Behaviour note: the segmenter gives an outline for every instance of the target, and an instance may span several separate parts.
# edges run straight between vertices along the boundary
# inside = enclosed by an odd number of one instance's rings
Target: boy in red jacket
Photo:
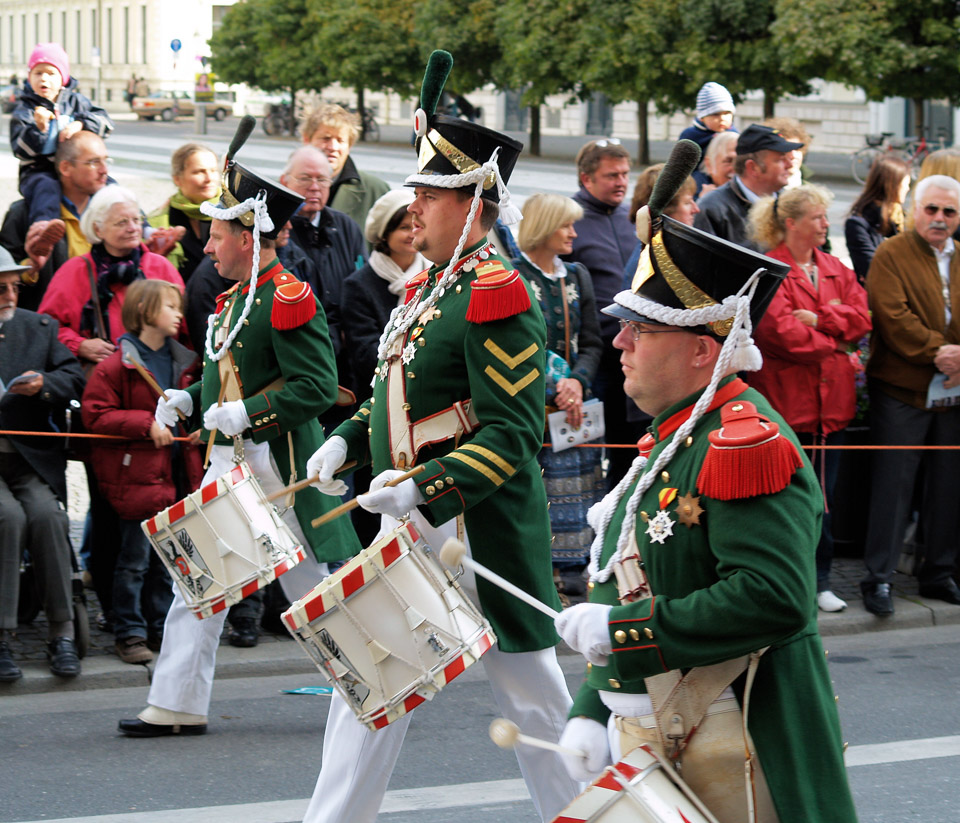
[[[159,649],[165,616],[172,599],[171,579],[142,532],[140,521],[169,506],[199,486],[202,475],[200,454],[194,445],[174,442],[171,430],[155,421],[156,392],[133,366],[123,362],[132,358],[143,363],[162,389],[185,388],[196,376],[197,355],[175,341],[182,318],[182,296],[177,286],[162,280],[137,280],[129,287],[121,316],[126,333],[119,338],[120,348],[96,366],[83,395],[83,420],[90,432],[130,437],[127,441],[113,440],[95,441],[90,462],[102,493],[120,518],[121,549],[116,564],[113,583],[114,625],[117,654],[126,663],[144,663],[153,660],[151,649]]]

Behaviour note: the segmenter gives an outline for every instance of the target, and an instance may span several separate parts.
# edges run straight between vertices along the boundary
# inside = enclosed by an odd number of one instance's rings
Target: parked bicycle
[[[362,123],[361,140],[368,142],[380,142],[380,130],[378,122],[376,121],[372,107],[365,106],[363,112]],[[356,108],[350,106],[343,102],[337,104],[350,113],[357,114]]]
[[[890,131],[879,134],[869,134],[865,136],[866,145],[853,152],[851,168],[852,175],[858,184],[863,184],[875,160],[882,155],[893,156],[906,162],[911,166],[911,177],[916,179],[923,161],[931,152],[945,147],[946,142],[942,133],[935,141],[928,142],[926,136],[895,137]]]
[[[266,104],[262,121],[262,126],[265,133],[270,136],[289,134],[297,137],[299,133],[299,124],[296,120],[290,103]]]

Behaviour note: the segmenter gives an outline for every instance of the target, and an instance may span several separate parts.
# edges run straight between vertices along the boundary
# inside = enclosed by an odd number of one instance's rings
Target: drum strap
[[[404,366],[401,358],[396,357],[389,364],[387,377],[389,440],[393,465],[399,469],[407,469],[415,464],[418,453],[424,446],[445,441],[454,438],[457,444],[464,433],[470,434],[479,427],[479,421],[473,409],[472,400],[457,401],[448,408],[415,422],[410,421],[409,404],[406,400]]]

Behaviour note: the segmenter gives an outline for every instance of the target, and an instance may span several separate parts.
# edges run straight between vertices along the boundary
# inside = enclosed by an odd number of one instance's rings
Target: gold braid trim
[[[431,129],[422,144],[429,144],[439,152],[462,174],[477,170],[482,166],[443,136],[435,129]],[[421,145],[420,158],[419,157],[421,171],[432,156],[432,153],[428,153]],[[483,189],[489,189],[496,181],[495,175],[491,174],[484,180]]]

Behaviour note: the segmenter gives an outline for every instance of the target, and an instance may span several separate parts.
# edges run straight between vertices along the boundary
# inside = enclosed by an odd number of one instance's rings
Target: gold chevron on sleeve
[[[489,480],[496,486],[502,485],[505,479],[492,469],[479,461],[458,451],[454,451],[446,455],[445,459],[455,459],[463,463],[481,474]]]
[[[511,397],[515,396],[540,375],[539,370],[535,368],[530,371],[526,376],[515,382],[511,382],[490,365],[485,368],[486,375],[501,388]]]
[[[511,370],[515,369],[518,365],[536,353],[538,349],[538,344],[533,343],[514,357],[509,356],[499,345],[489,338],[484,343],[484,347]]]
[[[460,446],[460,450],[466,450],[474,452],[483,457],[507,475],[512,475],[516,473],[516,469],[501,457],[485,447],[471,443]]]

